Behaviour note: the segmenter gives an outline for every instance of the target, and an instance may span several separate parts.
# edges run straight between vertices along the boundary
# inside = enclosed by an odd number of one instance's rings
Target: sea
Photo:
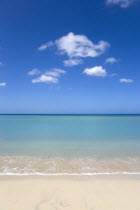
[[[0,175],[70,175],[78,175],[83,176],[87,175],[92,176],[92,175],[125,174],[140,174],[140,115],[119,115],[114,115],[0,115]]]

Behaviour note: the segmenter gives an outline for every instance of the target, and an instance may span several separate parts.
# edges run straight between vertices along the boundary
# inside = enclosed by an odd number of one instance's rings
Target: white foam
[[[9,175],[12,176],[32,176],[36,175],[43,176],[87,176],[102,175],[140,175],[140,172],[106,172],[100,173],[102,172],[96,173],[57,173],[53,174],[53,173],[48,174],[36,172],[37,173],[0,173],[0,176],[6,176],[4,175],[9,176]]]
[[[139,175],[140,173],[140,157],[127,157],[123,159],[118,158],[108,159],[88,159],[90,158],[70,159],[66,160],[61,158],[49,158],[18,156],[20,157],[13,156],[9,156],[3,157],[5,156],[0,156],[0,176],[5,175],[13,175],[25,176],[23,175],[30,176],[36,175],[47,176],[83,176],[106,175],[121,175],[125,174],[132,175]]]

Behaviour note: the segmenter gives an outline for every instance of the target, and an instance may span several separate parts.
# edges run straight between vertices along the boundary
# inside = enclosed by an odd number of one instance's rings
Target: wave
[[[0,176],[6,176],[4,175],[15,176],[32,176],[36,175],[43,176],[87,176],[102,175],[140,175],[140,172],[120,172],[122,173],[118,172],[114,172],[110,173],[111,172],[99,173],[84,173],[80,174],[74,173],[71,174],[67,173],[51,174],[46,174],[35,172],[37,173],[27,173],[23,174],[17,173],[0,173]]]
[[[61,175],[70,176],[82,176],[105,175],[112,175],[116,174],[117,175],[126,174],[135,175],[140,174],[140,157],[136,157],[114,158],[80,158],[74,159],[52,158],[44,157],[10,156],[0,156],[0,175],[30,175],[63,176]]]

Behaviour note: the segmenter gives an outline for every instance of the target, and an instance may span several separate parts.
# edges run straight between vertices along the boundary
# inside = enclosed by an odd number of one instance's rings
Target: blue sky
[[[2,0],[0,4],[0,113],[94,113],[140,113],[140,61],[139,57],[140,37],[140,4],[139,0],[77,0],[61,1],[47,0],[12,0]]]

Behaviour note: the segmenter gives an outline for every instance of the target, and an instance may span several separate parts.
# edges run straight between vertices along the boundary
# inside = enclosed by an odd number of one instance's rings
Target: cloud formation
[[[135,80],[123,78],[119,80],[121,81],[119,82],[124,83],[133,83],[134,81]]]
[[[57,83],[58,81],[58,79],[54,77],[45,75],[46,74],[42,74],[41,76],[37,78],[32,80],[32,83],[42,83],[40,82],[47,83]]]
[[[110,76],[114,77],[118,75],[117,73],[112,73]]]
[[[46,45],[42,45],[37,49],[40,50],[45,50],[50,47],[54,45],[56,46],[58,51],[60,55],[67,55],[69,58],[69,60],[65,60],[64,63],[65,66],[72,66],[76,65],[81,64],[82,60],[80,60],[80,58],[93,57],[91,58],[96,57],[104,53],[105,51],[110,45],[107,41],[104,41],[102,40],[97,43],[94,43],[90,40],[84,35],[75,35],[72,31],[65,36],[62,37],[58,39],[53,42],[51,41],[45,44]]]
[[[85,74],[90,76],[103,77],[107,76],[107,73],[105,69],[104,70],[102,66],[96,66],[92,68],[87,68],[82,72]]]
[[[108,63],[112,64],[118,61],[117,59],[113,57],[108,57],[110,58],[107,58],[105,62]]]
[[[67,73],[63,70],[58,68],[54,68],[50,71],[46,71],[45,74],[45,75],[50,76],[56,77],[60,77],[61,75]]]
[[[122,8],[127,8],[128,7],[136,1],[137,0],[107,0],[106,2],[109,6],[111,4],[118,5]]]
[[[65,66],[75,66],[83,63],[83,60],[81,59],[71,59],[67,60],[64,60],[63,62]]]
[[[67,54],[70,58],[79,57],[96,57],[103,53],[109,46],[109,43],[105,41],[100,41],[96,44],[95,44],[84,35],[75,35],[74,33],[70,32],[70,33],[65,36],[64,36],[57,40],[55,42],[57,46],[57,47],[61,54]]]
[[[27,74],[31,76],[40,74],[40,71],[39,70],[35,68],[36,69],[32,69],[32,70],[28,72],[29,73]]]
[[[47,83],[58,83],[59,81],[59,77],[60,79],[61,75],[66,73],[64,70],[56,68],[53,68],[55,69],[51,69],[50,71],[45,71],[41,72],[40,70],[40,76],[34,79],[32,79],[32,83],[42,83],[40,82]]]
[[[39,51],[43,51],[50,47],[54,45],[55,44],[51,41],[47,42],[49,43],[43,44],[40,46],[38,48]]]
[[[3,87],[7,85],[5,82],[1,82],[3,83],[0,83],[0,86],[4,86]]]

